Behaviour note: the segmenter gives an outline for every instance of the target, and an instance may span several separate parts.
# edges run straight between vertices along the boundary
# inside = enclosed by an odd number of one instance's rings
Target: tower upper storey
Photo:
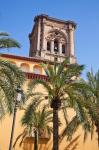
[[[71,63],[75,63],[76,61],[74,47],[74,33],[76,26],[76,24],[72,21],[65,21],[50,17],[47,15],[40,15],[35,17],[34,22],[35,22],[31,33],[29,35],[30,45],[30,49],[29,56],[32,57],[39,57],[43,59],[46,59],[50,61],[54,61],[55,59],[59,62],[62,62],[64,59],[69,58],[70,62]]]

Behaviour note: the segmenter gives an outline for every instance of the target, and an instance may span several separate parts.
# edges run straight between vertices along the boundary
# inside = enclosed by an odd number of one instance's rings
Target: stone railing
[[[37,74],[26,72],[25,71],[25,75],[27,79],[42,79],[47,81],[48,79],[48,77],[44,75]]]

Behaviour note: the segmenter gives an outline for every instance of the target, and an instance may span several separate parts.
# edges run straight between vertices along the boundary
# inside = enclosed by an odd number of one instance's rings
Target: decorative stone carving
[[[48,32],[50,33],[46,36],[46,40],[49,41],[57,39],[59,41],[63,43],[67,42],[66,41],[66,40],[62,34],[58,31],[54,31],[52,32]]]

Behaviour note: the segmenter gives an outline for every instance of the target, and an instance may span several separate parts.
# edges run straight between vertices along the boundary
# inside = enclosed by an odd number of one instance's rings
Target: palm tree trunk
[[[34,130],[34,137],[35,135],[34,140],[34,150],[38,150],[38,131],[36,130]]]
[[[59,98],[57,97],[56,97],[52,100],[51,107],[52,109],[53,107],[53,150],[58,150],[59,148],[59,138],[58,129],[59,131],[58,122],[58,109],[60,108],[61,104],[61,102]]]
[[[58,134],[58,109],[53,108],[53,150],[58,150],[59,149],[58,142],[58,137],[59,139]]]

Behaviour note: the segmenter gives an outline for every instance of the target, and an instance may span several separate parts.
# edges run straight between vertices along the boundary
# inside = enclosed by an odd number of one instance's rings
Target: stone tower
[[[35,23],[34,24],[32,32],[29,34],[30,46],[29,56],[32,57],[37,57],[46,60],[53,61],[56,59],[57,62],[62,62],[64,59],[69,58],[71,64],[72,63],[76,63],[75,53],[74,48],[74,33],[76,26],[76,24],[72,21],[65,21],[50,17],[47,15],[38,15],[40,16],[36,16],[34,20]]]

